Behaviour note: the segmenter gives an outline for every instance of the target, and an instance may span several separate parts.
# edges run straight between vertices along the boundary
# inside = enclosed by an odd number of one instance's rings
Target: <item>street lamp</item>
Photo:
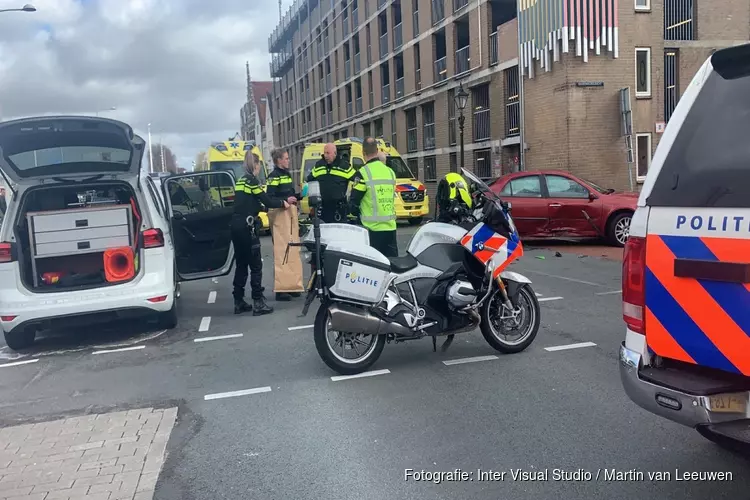
[[[34,12],[37,10],[34,6],[30,4],[25,4],[22,8],[18,8],[0,9],[0,12]]]
[[[461,82],[459,88],[454,97],[456,105],[459,111],[459,118],[458,118],[460,134],[460,163],[462,168],[464,168],[464,125],[465,121],[464,110],[466,106],[469,95],[467,91],[463,87]]]

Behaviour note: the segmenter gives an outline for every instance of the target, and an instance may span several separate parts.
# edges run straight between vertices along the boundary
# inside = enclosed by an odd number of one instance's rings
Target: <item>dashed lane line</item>
[[[392,373],[387,369],[378,370],[370,371],[352,375],[338,376],[332,376],[331,379],[333,382],[340,381],[358,378],[370,377]]]
[[[241,334],[233,334],[216,336],[196,338],[194,341],[195,343],[203,342],[219,340],[237,338],[241,338],[245,334],[239,333]]]
[[[0,368],[10,367],[28,364],[38,362],[40,358],[36,358],[34,359],[26,360],[8,363],[0,364]]]
[[[272,391],[271,387],[261,387],[250,389],[219,393],[205,395],[204,398],[205,401],[211,400],[228,398],[263,393]]]
[[[137,350],[144,349],[146,345],[140,345],[138,346],[126,347],[117,349],[113,349],[97,350],[93,351],[92,354],[98,354],[113,353],[120,352]]]
[[[565,350],[580,348],[589,347],[593,347],[598,345],[592,342],[581,342],[583,343],[578,343],[563,345],[549,347],[543,348],[547,351],[551,352]]]
[[[610,295],[621,294],[622,292],[622,290],[612,290],[614,291],[602,292],[596,293],[595,295],[601,296],[606,295]]]
[[[216,301],[217,296],[217,292],[215,291],[211,291],[209,294],[207,302],[209,304],[214,304]]]
[[[302,325],[298,326],[288,327],[289,332],[290,331],[307,329],[312,328],[314,328],[314,325]]]
[[[209,327],[210,327],[211,317],[203,317],[201,320],[199,327],[199,332],[203,332],[208,331]]]
[[[446,366],[469,363],[485,361],[493,360],[497,360],[499,356],[491,355],[485,356],[480,356],[448,360],[442,361]]]
[[[538,302],[545,302],[552,301],[561,300],[564,298],[560,296],[556,296],[558,297],[550,297],[538,298]]]

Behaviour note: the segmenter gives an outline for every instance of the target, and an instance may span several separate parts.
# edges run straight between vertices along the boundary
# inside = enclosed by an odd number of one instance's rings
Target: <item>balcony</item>
[[[469,1],[470,0],[453,0],[453,12],[455,13],[457,12],[468,5]]]
[[[434,62],[434,78],[435,82],[439,82],[443,81],[447,79],[447,57],[443,57]]]
[[[379,44],[380,50],[380,57],[381,59],[385,58],[389,54],[388,41],[388,35],[389,34],[385,33],[384,34],[380,36]]]
[[[355,104],[355,111],[357,115],[361,114],[363,111],[363,101],[362,97],[360,97],[356,99]]]
[[[445,5],[444,7],[445,0],[432,0],[432,24],[433,26],[439,23],[445,19]]]
[[[405,82],[404,77],[401,77],[396,80],[395,84],[395,88],[396,92],[395,99],[397,100],[404,97],[405,95]]]
[[[274,78],[281,77],[290,67],[294,62],[293,54],[291,50],[279,53],[273,54],[271,64],[270,66],[271,74]]]
[[[490,59],[490,66],[498,63],[499,54],[498,47],[498,36],[497,32],[493,32],[489,37]]]
[[[391,99],[390,98],[390,84],[387,84],[383,86],[382,93],[382,104],[385,105],[389,103]]]
[[[351,76],[351,59],[347,59],[345,62],[345,80],[348,80]]]
[[[351,15],[352,21],[352,27],[353,31],[356,31],[359,25],[358,14],[358,8],[355,8],[352,12],[352,17]]]
[[[358,74],[361,70],[361,61],[360,54],[358,51],[354,56],[354,74]]]
[[[303,7],[307,6],[307,0],[295,0],[291,6],[289,7],[279,23],[268,38],[269,52],[276,52],[278,48],[278,44],[283,41],[289,33],[289,28],[295,28],[298,26],[295,22]]]
[[[459,75],[463,73],[468,72],[470,68],[470,47],[468,45],[456,51],[455,56],[455,75]]]
[[[393,49],[394,51],[401,47],[403,43],[403,36],[402,23],[397,24],[399,25],[394,26],[393,30],[394,34],[394,44]]]

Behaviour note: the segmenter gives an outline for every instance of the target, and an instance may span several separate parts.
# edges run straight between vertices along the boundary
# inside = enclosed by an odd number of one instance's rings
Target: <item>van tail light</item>
[[[644,334],[645,287],[646,255],[646,238],[629,236],[624,250],[622,284],[623,318],[629,329],[640,334]]]
[[[12,262],[16,260],[15,253],[15,249],[13,243],[0,242],[0,263],[7,263]]]
[[[142,234],[143,236],[144,248],[156,248],[164,246],[164,238],[163,234],[161,230],[156,228],[145,230]]]

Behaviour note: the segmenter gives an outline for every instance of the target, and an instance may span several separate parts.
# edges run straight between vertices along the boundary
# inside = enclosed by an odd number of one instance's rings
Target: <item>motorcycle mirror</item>
[[[318,181],[312,181],[307,184],[307,188],[308,202],[310,206],[315,207],[319,206],[321,202],[320,186]]]
[[[510,202],[506,202],[507,210],[508,211],[510,212],[512,209],[512,203]]]

